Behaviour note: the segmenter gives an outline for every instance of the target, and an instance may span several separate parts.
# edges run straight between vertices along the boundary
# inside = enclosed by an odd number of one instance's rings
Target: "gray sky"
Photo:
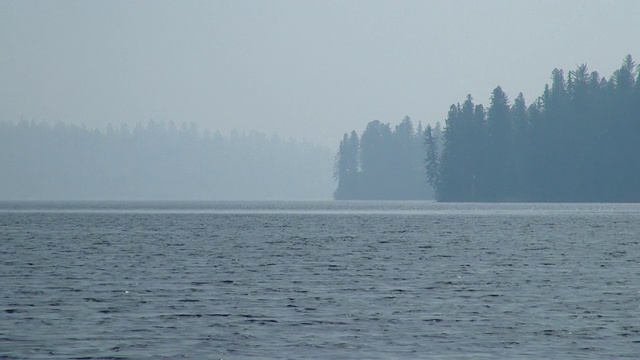
[[[486,105],[492,89],[499,84],[513,100],[521,90],[529,103],[540,95],[554,67],[570,70],[583,63],[608,78],[628,53],[640,59],[640,0],[592,1],[498,0],[452,1],[156,1],[0,1],[0,120],[28,119],[80,123],[103,128],[108,124],[145,122],[151,118],[159,121],[192,122],[212,130],[256,130],[310,141],[336,148],[343,132],[362,129],[369,121],[377,119],[395,124],[408,114],[417,123],[443,121],[451,103],[463,101],[467,93]]]

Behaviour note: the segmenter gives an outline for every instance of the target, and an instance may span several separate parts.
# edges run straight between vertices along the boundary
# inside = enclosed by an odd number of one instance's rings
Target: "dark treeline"
[[[82,126],[21,121],[17,123],[0,122],[0,199],[19,200],[137,199],[142,200],[164,199],[199,200],[330,199],[332,188],[330,176],[332,156],[330,151],[309,143],[266,136],[257,132],[245,133],[232,132],[228,137],[218,132],[199,131],[194,124],[165,124],[154,121],[132,127],[125,125],[107,127],[105,132]]]
[[[345,134],[336,157],[334,169],[334,178],[338,181],[338,186],[334,194],[335,199],[379,199],[383,200],[392,199],[424,199],[433,194],[427,182],[424,169],[423,142],[421,135],[423,131],[421,124],[415,129],[410,117],[406,117],[403,121],[392,130],[390,125],[376,120],[369,123],[360,137],[354,130],[349,134]]]
[[[622,65],[608,80],[595,72],[589,72],[585,64],[567,73],[559,69],[552,70],[551,85],[546,86],[542,95],[528,106],[521,92],[512,103],[499,86],[493,90],[488,108],[474,103],[470,94],[462,104],[451,105],[443,131],[428,125],[423,134],[424,147],[420,150],[428,180],[435,190],[437,199],[441,201],[531,201],[554,202],[640,202],[640,140],[640,73],[631,56],[626,56]],[[355,149],[357,136],[353,133],[342,141],[336,164],[338,181],[337,198],[344,198],[342,191],[360,187],[367,191],[363,197],[384,198],[388,188],[402,186],[406,180],[403,175],[388,164],[389,160],[380,153],[375,154],[379,159],[372,161],[385,170],[378,173],[377,191],[358,182],[364,173],[364,164],[342,159],[344,155],[353,153],[342,148]],[[414,155],[407,155],[407,161],[414,161]],[[358,188],[347,192],[362,194]],[[361,159],[366,155],[361,143]]]

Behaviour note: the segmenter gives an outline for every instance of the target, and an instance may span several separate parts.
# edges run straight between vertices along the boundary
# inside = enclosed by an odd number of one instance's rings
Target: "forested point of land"
[[[338,183],[338,187],[334,193],[334,198],[352,200],[356,199],[399,200],[424,199],[434,196],[428,183],[424,168],[423,142],[422,135],[423,131],[421,123],[416,130],[410,118],[406,116],[403,121],[392,129],[388,123],[382,123],[376,120],[369,123],[360,137],[354,130],[349,134],[345,134],[335,159],[334,176]]]
[[[227,137],[219,132],[199,131],[194,124],[166,124],[151,120],[145,124],[109,126],[103,131],[82,126],[29,121],[11,122],[0,122],[0,200],[217,200],[330,199],[333,185],[330,176],[332,161],[331,151],[307,142],[280,139],[276,136],[269,137],[258,132],[242,133],[233,130]]]
[[[541,95],[528,106],[521,92],[512,103],[499,85],[493,90],[488,108],[474,102],[470,94],[464,102],[451,105],[443,129],[437,123],[404,139],[402,134],[413,134],[398,127],[411,125],[408,118],[392,132],[387,123],[370,122],[360,138],[355,131],[344,136],[335,159],[334,172],[338,185],[334,193],[335,199],[421,199],[425,188],[415,183],[419,177],[434,189],[438,201],[492,202],[513,201],[548,202],[640,202],[640,69],[629,54],[620,67],[608,79],[582,65],[567,73],[560,69],[554,69],[551,74],[551,85],[546,85]],[[401,149],[401,144],[413,149]]]

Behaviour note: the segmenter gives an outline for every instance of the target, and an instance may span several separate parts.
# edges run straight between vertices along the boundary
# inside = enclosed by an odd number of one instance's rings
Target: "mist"
[[[476,104],[488,104],[493,89],[500,85],[508,99],[516,99],[521,91],[531,104],[549,80],[552,68],[572,69],[581,63],[604,74],[612,74],[640,37],[637,19],[640,2],[632,0],[606,1],[499,0],[413,1],[182,1],[33,1],[0,1],[0,114],[3,158],[1,199],[82,199],[86,198],[155,199],[329,199],[338,186],[332,179],[332,163],[345,132],[364,130],[372,122],[396,124],[409,114],[414,124],[446,127],[449,107],[472,93]],[[414,176],[423,165],[423,151],[412,164]],[[418,198],[427,197],[431,190],[422,187]]]
[[[364,128],[371,120],[395,123],[407,116],[426,125],[445,121],[449,104],[458,102],[471,92],[479,103],[488,103],[490,92],[499,84],[512,100],[521,92],[531,100],[548,81],[551,68],[571,69],[583,62],[606,75],[616,70],[623,56],[633,52],[640,35],[636,14],[640,13],[640,2],[634,0],[602,1],[503,0],[409,1],[180,1],[33,1],[0,1],[0,79],[0,121],[28,120],[69,123],[105,129],[108,123],[133,125],[149,120],[196,123],[200,129],[254,131],[305,140],[335,149],[345,130]]]
[[[227,135],[218,132],[200,131],[195,124],[166,124],[150,120],[146,124],[110,126],[104,131],[83,126],[24,121],[16,123],[0,122],[0,200],[274,200],[321,200],[330,198],[334,187],[331,173],[333,155],[328,149],[306,142],[270,136],[256,132],[243,133],[234,131]]]

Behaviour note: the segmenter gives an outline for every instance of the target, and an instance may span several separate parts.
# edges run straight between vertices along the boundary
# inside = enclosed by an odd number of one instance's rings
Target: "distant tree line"
[[[413,199],[424,199],[429,197],[432,191],[427,183],[424,168],[424,158],[422,154],[423,142],[422,135],[423,131],[421,123],[416,131],[410,117],[405,117],[403,121],[392,129],[388,123],[382,123],[377,120],[369,123],[360,137],[354,130],[349,134],[345,134],[339,146],[335,161],[334,176],[338,183],[338,187],[334,193],[334,199],[400,199],[404,200]]]
[[[589,72],[585,64],[566,74],[560,68],[552,71],[551,86],[546,85],[543,94],[528,106],[521,92],[512,104],[499,86],[493,90],[488,108],[474,102],[470,94],[462,104],[455,104],[450,107],[444,128],[427,126],[422,135],[424,145],[420,150],[427,181],[432,186],[439,201],[531,201],[554,202],[623,202],[640,201],[640,87],[640,72],[630,55],[608,80],[595,72]],[[363,194],[357,188],[372,190],[361,183],[364,172],[363,163],[352,160],[343,161],[344,156],[355,152],[357,136],[353,133],[342,140],[336,161],[338,187],[335,198],[346,198],[342,192]],[[378,179],[376,194],[370,198],[383,197],[389,187],[402,186],[403,181],[393,180],[404,176],[393,167],[383,154],[376,152],[376,166],[381,167],[376,176],[385,175]],[[360,143],[360,159],[366,156],[364,146]],[[351,149],[345,153],[342,147]]]
[[[105,131],[61,123],[52,124],[30,121],[0,122],[0,200],[56,200],[111,199],[151,200],[155,199],[200,200],[323,199],[331,198],[332,186],[330,177],[332,158],[330,151],[310,143],[265,136],[258,132],[242,133],[233,130],[227,137],[219,132],[199,131],[194,124],[166,124],[151,120],[145,124],[113,126],[109,125]]]

